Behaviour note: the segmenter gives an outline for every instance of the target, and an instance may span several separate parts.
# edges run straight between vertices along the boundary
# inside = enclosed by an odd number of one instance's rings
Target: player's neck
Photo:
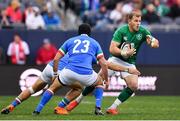
[[[128,25],[129,31],[132,33],[136,32]]]
[[[86,34],[81,34],[82,37],[82,35],[85,36],[89,36]]]

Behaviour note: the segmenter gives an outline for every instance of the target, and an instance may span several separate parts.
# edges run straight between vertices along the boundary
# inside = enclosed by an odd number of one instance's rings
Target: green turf
[[[108,115],[102,116],[98,116],[94,115],[94,106],[95,104],[94,97],[90,96],[86,97],[80,105],[68,115],[65,116],[53,114],[53,110],[54,108],[57,104],[60,99],[59,97],[55,96],[46,106],[43,110],[39,116],[32,116],[32,113],[40,98],[38,97],[33,97],[24,102],[19,106],[13,112],[8,115],[0,115],[0,120],[4,119],[7,120],[26,120],[28,119],[33,120],[31,119],[38,120],[133,120],[131,119],[140,120],[172,120],[180,120],[180,96],[137,96],[133,97],[123,104],[118,108],[120,110],[120,114],[115,116]],[[1,96],[0,101],[0,109],[9,104],[14,98],[13,96]],[[103,104],[103,111],[105,111],[107,107],[111,105],[115,99],[116,98],[110,97],[104,97]]]

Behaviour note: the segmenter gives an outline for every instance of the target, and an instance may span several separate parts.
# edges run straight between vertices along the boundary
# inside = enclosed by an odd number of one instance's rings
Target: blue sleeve
[[[97,41],[96,45],[97,43],[96,55],[97,59],[101,58],[103,55],[104,57],[103,52],[99,43]]]
[[[68,41],[69,40],[65,41],[63,45],[59,48],[59,50],[64,56],[68,51]]]

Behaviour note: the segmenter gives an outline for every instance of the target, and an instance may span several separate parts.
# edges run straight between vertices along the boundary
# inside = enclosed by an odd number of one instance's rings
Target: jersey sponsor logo
[[[141,40],[142,38],[142,34],[137,34],[136,37],[137,40]]]

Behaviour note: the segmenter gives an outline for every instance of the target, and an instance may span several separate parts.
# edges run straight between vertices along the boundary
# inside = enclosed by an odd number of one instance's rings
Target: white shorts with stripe
[[[53,67],[48,64],[47,64],[42,73],[40,77],[44,82],[50,84],[52,81],[52,79],[54,75],[52,74],[54,74],[53,69]],[[58,72],[59,73],[60,73],[59,69]]]
[[[90,75],[85,75],[79,74],[73,71],[72,71],[69,69],[64,68],[60,73],[59,78],[60,79],[60,83],[62,83],[64,85],[70,85],[77,81],[83,85],[84,86],[90,86],[94,84],[96,82],[97,78],[97,74],[94,70],[93,73]]]
[[[113,63],[127,67],[131,67],[135,68],[137,67],[133,64],[131,64],[120,59],[116,57],[111,57],[107,60],[110,62],[114,62]],[[133,75],[127,72],[119,72],[108,69],[108,76],[111,76],[117,73],[120,73],[121,78],[124,78],[130,75]]]

